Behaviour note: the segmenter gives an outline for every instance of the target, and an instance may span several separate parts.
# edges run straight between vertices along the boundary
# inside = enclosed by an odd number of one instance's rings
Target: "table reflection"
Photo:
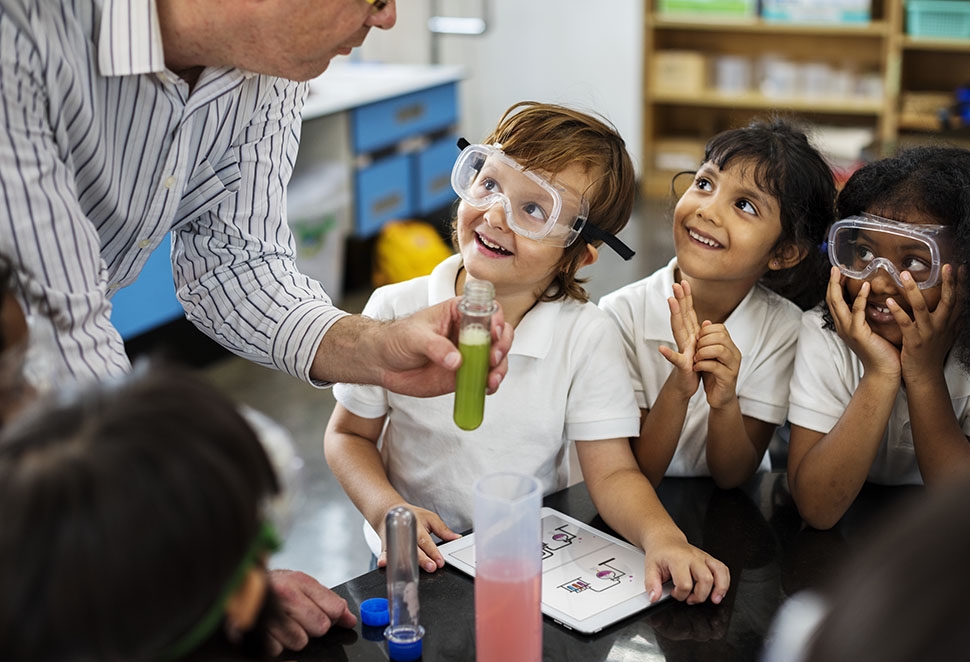
[[[669,600],[590,636],[577,633],[543,618],[543,659],[550,662],[700,661],[711,660],[722,662],[757,660],[771,622],[784,599],[802,589],[820,586],[830,577],[834,567],[889,517],[898,504],[923,491],[918,487],[891,488],[867,485],[843,520],[828,532],[805,527],[790,496],[785,473],[774,472],[757,475],[742,488],[721,491],[709,478],[665,478],[657,491],[660,499],[691,542],[723,561],[730,569],[733,584],[721,604],[688,605]],[[475,647],[473,579],[448,566],[432,574],[422,573],[420,583],[425,662],[473,660]],[[380,629],[358,626],[353,631],[336,628],[290,659],[303,661],[388,660]],[[597,514],[584,484],[579,484],[545,498],[544,504],[613,534]],[[364,599],[386,595],[384,570],[376,570],[335,587],[355,612]]]

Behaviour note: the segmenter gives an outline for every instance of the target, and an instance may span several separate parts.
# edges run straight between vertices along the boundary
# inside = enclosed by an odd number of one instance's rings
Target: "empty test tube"
[[[388,551],[386,571],[389,624],[384,633],[387,642],[390,659],[402,662],[408,662],[419,659],[422,653],[422,639],[425,631],[419,622],[419,601],[418,592],[419,568],[417,559],[416,518],[410,510],[402,505],[389,510],[385,520]]]

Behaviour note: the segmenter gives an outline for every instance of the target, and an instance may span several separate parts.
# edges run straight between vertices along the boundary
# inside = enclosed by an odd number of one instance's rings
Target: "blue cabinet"
[[[121,335],[126,340],[185,315],[183,309],[176,297],[170,260],[171,240],[170,235],[166,235],[163,241],[152,253],[135,283],[118,291],[112,298],[112,306],[111,321]]]
[[[427,89],[368,104],[355,109],[352,122],[353,148],[356,153],[367,153],[393,146],[405,139],[421,135],[452,126],[458,121],[457,109],[456,86],[453,82]]]
[[[364,237],[376,234],[385,223],[391,220],[406,218],[413,213],[414,205],[410,175],[411,171],[410,155],[405,154],[396,154],[376,161],[356,172],[356,211],[355,234]]]
[[[450,185],[450,170],[458,153],[454,131],[458,120],[456,82],[444,84],[364,105],[354,109],[351,116],[352,149],[359,166],[355,174],[355,213],[354,234],[363,239],[376,234],[386,222],[430,213],[456,199]]]
[[[458,199],[451,185],[451,170],[459,153],[456,136],[452,134],[429,145],[424,149],[412,156],[412,181],[415,209],[419,215],[427,215]]]

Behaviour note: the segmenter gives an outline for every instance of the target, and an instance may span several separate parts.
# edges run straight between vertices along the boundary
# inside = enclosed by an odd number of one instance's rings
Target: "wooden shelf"
[[[723,33],[784,35],[789,34],[807,36],[859,36],[880,38],[890,34],[892,28],[887,21],[877,20],[862,24],[801,24],[766,21],[760,19],[744,20],[706,20],[702,17],[693,17],[689,20],[673,18],[663,14],[652,13],[647,15],[647,21],[656,30],[687,30],[696,32],[711,31]]]
[[[699,16],[681,17],[658,13],[659,0],[645,0],[644,43],[643,154],[642,189],[647,197],[668,196],[671,173],[660,166],[669,161],[671,145],[688,138],[703,142],[719,131],[771,112],[791,113],[813,123],[872,130],[875,144],[888,145],[928,141],[940,136],[939,119],[932,110],[915,109],[907,102],[918,96],[944,98],[966,82],[970,66],[970,40],[923,38],[906,35],[903,4],[898,0],[872,0],[872,19],[869,23],[833,24],[784,23],[754,19],[735,20],[720,18],[708,21]],[[759,89],[756,79],[759,64],[769,55],[795,64],[822,63],[841,71],[866,74],[882,96],[767,96],[755,91],[727,95],[717,89],[713,65],[722,55],[750,61],[751,91]],[[691,76],[673,76],[666,86],[652,80],[654,64],[662,71],[660,53],[669,61],[670,54],[686,53],[685,68]],[[692,159],[697,150],[684,150],[682,159]]]
[[[876,100],[860,98],[822,98],[770,97],[759,93],[725,94],[712,89],[693,94],[657,91],[652,94],[650,102],[658,104],[720,108],[747,108],[755,110],[768,110],[782,108],[799,112],[875,116],[883,111],[883,99]]]
[[[970,40],[947,39],[931,38],[922,38],[905,35],[900,38],[900,49],[913,51],[917,50],[926,51],[955,52],[961,52],[970,53]]]

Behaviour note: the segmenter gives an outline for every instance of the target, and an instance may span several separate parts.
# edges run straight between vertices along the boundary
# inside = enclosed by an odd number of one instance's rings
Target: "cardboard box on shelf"
[[[707,67],[705,55],[697,51],[681,50],[656,51],[652,64],[652,87],[654,91],[665,93],[698,93],[705,89],[707,82]]]
[[[654,165],[657,170],[676,172],[681,171],[692,171],[698,168],[703,159],[706,144],[704,140],[688,138],[661,138],[655,141],[654,156]]]

